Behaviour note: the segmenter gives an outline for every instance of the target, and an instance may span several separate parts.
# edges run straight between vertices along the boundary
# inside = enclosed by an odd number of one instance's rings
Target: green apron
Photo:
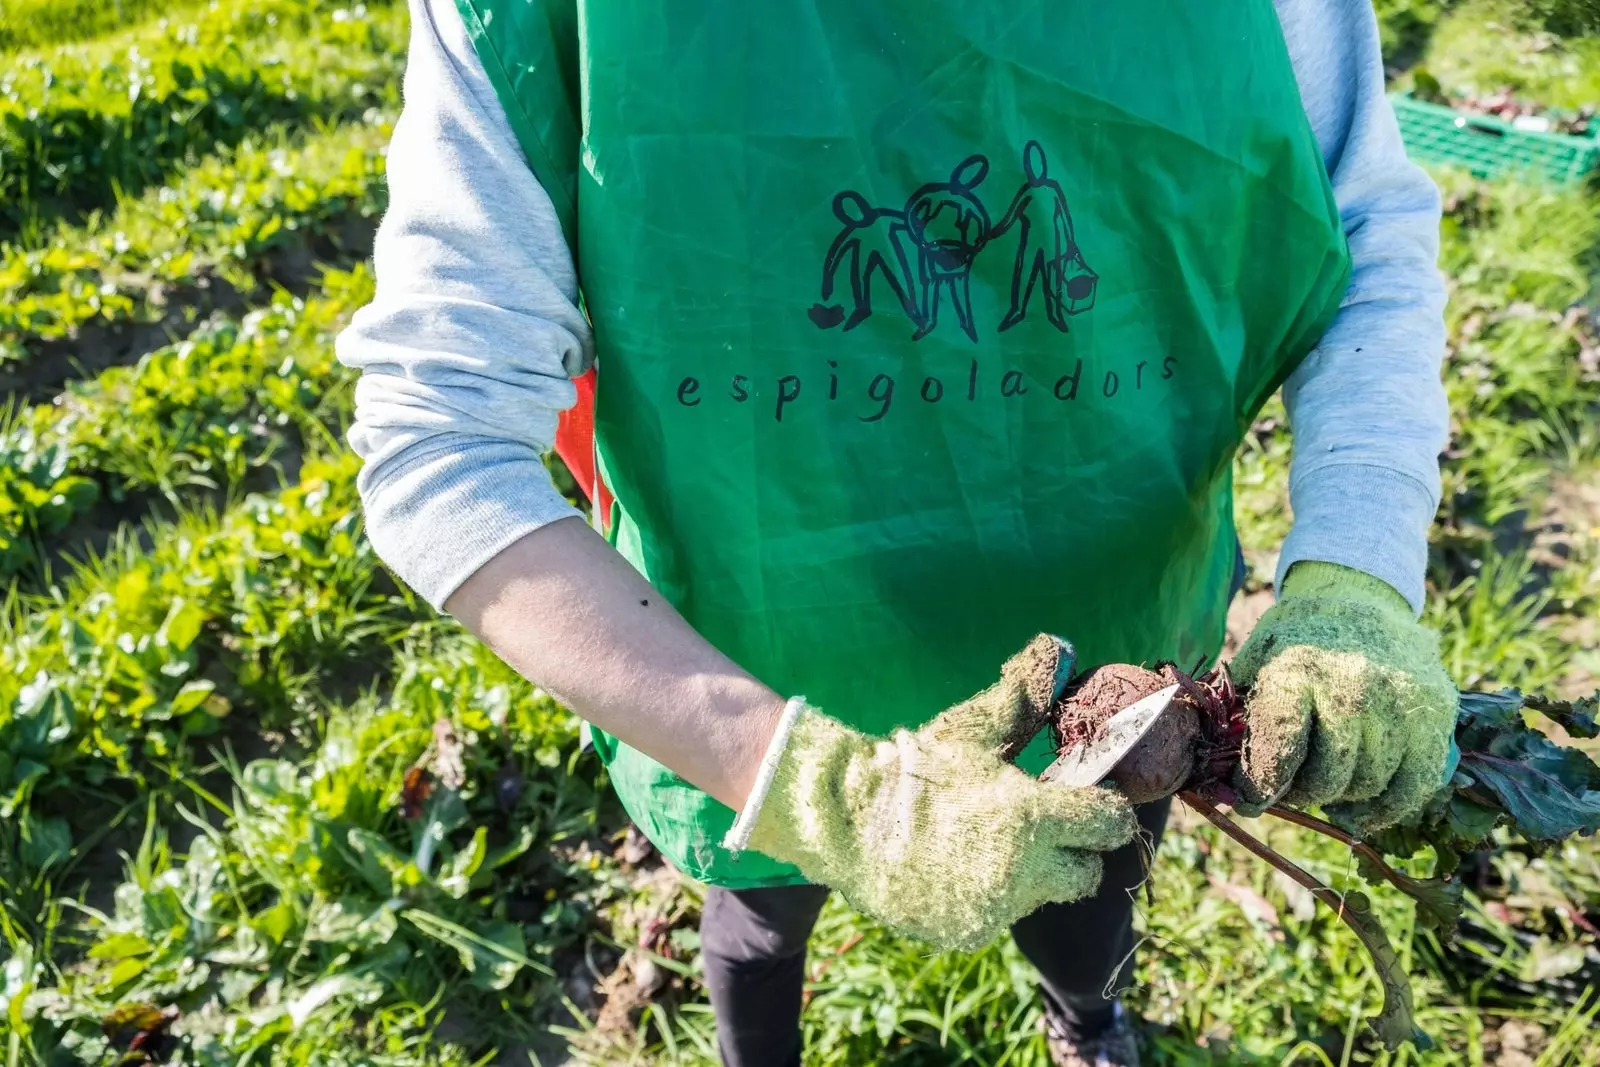
[[[1071,638],[1084,666],[1113,661],[1195,663],[1219,650],[1236,550],[1231,514],[1231,458],[1256,410],[1315,343],[1339,306],[1350,271],[1345,237],[1271,0],[1210,4],[1012,0],[457,0],[506,112],[573,245],[599,355],[594,433],[619,549],[708,640],[763,681],[873,734],[917,724],[995,680],[1000,663],[1040,630]],[[719,848],[734,813],[634,749],[596,731],[597,745],[630,816],[678,867],[702,880],[734,888],[800,882],[799,872],[764,856]],[[1036,770],[1047,754],[1041,740],[1023,759]]]

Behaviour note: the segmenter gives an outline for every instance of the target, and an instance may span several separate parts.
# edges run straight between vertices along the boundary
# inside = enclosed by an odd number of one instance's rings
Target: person
[[[998,329],[1005,330],[1024,320],[1036,284],[1043,279],[1046,312],[1049,322],[1064,333],[1068,331],[1067,316],[1092,308],[1095,276],[1083,261],[1074,241],[1069,209],[1061,185],[1049,177],[1042,145],[1030,141],[1024,150],[1025,180],[994,232],[999,235],[1018,225],[1016,261],[1012,278],[1011,306]],[[1038,201],[1040,218],[1036,221],[1032,213]]]
[[[809,313],[812,321],[825,330],[841,323],[844,331],[851,330],[872,313],[872,273],[877,270],[905,312],[920,327],[922,320],[921,309],[910,301],[915,289],[905,244],[909,243],[909,233],[903,212],[871,207],[860,194],[845,190],[834,199],[834,214],[844,226],[828,250],[823,266],[821,292],[823,302],[832,298],[837,278],[845,264],[854,307],[847,318],[841,305],[817,303]]]
[[[1050,744],[1034,730],[1073,673],[1107,662],[1194,664],[1217,657],[1242,558],[1231,520],[1231,460],[1261,404],[1281,386],[1296,441],[1289,490],[1295,519],[1276,563],[1277,598],[1231,666],[1253,691],[1238,790],[1245,815],[1273,800],[1322,805],[1356,828],[1384,827],[1415,811],[1442,781],[1456,704],[1434,636],[1418,622],[1446,428],[1437,189],[1405,159],[1384,87],[1375,17],[1365,0],[1015,5],[955,0],[615,0],[577,12],[571,0],[413,0],[409,63],[388,162],[391,200],[376,241],[376,295],[338,339],[339,358],[361,371],[351,431],[369,537],[396,574],[584,718],[629,815],[682,872],[707,883],[701,949],[723,1062],[731,1066],[798,1064],[805,941],[827,893],[943,949],[973,949],[1009,931],[1037,971],[1055,1064],[1136,1064],[1133,1028],[1116,995],[1130,979],[1131,899],[1167,806],[1132,809],[1115,789],[1040,783]],[[815,302],[819,266],[837,257],[840,202],[864,220],[909,206],[901,248],[960,250],[918,284],[959,283],[959,322],[934,323],[926,288],[852,323]],[[541,458],[557,438],[599,506],[592,526],[554,488]],[[1019,249],[988,220],[1010,215],[1053,235]]]

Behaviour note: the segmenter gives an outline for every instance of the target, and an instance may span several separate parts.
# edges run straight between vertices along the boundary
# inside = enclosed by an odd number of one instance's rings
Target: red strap
[[[595,454],[594,427],[595,370],[591,369],[573,380],[577,390],[577,402],[575,406],[562,412],[559,418],[554,448],[574,476],[581,490],[596,508],[604,528],[609,517],[612,495],[598,476]]]

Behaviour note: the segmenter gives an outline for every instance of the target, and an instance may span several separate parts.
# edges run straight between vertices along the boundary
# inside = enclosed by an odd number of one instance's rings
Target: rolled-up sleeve
[[[578,304],[576,271],[551,202],[527,165],[451,0],[410,0],[412,25],[402,110],[387,157],[390,200],[375,245],[376,295],[336,341],[339,360],[360,371],[349,443],[364,461],[358,480],[369,535],[381,559],[436,609],[467,578],[510,544],[547,523],[579,513],[556,491],[541,458],[554,439],[558,414],[576,401],[572,378],[590,363],[593,342]]]
[[[1399,590],[1418,612],[1423,607],[1428,533],[1440,500],[1439,456],[1448,438],[1448,403],[1439,375],[1445,342],[1445,286],[1438,269],[1440,196],[1430,176],[1408,160],[1385,89],[1377,26],[1369,0],[1280,0],[1277,5],[1306,111],[1322,149],[1353,257],[1353,276],[1341,310],[1315,350],[1289,379],[1283,392],[1295,443],[1289,487],[1295,522],[1279,556],[1277,580],[1298,560],[1338,563],[1372,574]]]

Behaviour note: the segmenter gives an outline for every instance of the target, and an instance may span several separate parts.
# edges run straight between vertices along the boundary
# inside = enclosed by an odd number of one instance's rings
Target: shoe
[[[1054,1067],[1139,1067],[1140,1061],[1132,1023],[1122,1004],[1119,1000],[1114,1006],[1112,1021],[1104,1031],[1090,1039],[1081,1039],[1068,1033],[1057,1020],[1046,1013],[1043,1021],[1049,1054]]]

